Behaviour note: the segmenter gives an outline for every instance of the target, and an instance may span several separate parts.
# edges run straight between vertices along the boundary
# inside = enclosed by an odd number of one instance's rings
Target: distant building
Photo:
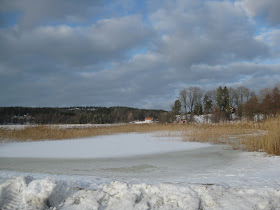
[[[154,121],[154,118],[152,117],[146,117],[145,120],[145,122],[150,122]]]

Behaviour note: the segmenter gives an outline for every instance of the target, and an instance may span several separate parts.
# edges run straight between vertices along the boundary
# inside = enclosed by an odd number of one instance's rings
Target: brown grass
[[[181,136],[183,141],[208,142],[218,144],[226,144],[231,145],[233,149],[242,149],[250,151],[263,151],[269,154],[280,155],[280,116],[269,119],[263,122],[254,123],[249,121],[229,123],[207,124],[133,124],[117,125],[105,127],[91,127],[69,128],[62,128],[54,126],[28,126],[20,130],[12,130],[0,128],[0,142],[7,141],[30,141],[51,140],[68,139],[89,137],[103,135],[107,135],[123,133],[130,133],[134,132],[141,133],[145,132],[162,131],[157,135],[166,136]]]
[[[206,142],[215,143],[219,143],[231,145],[233,149],[242,149],[248,151],[260,151],[265,152],[272,155],[280,155],[280,116],[273,117],[262,122],[255,122],[249,121],[233,123],[204,124],[192,127],[188,135],[185,136],[185,140],[189,141]]]
[[[240,140],[245,138],[249,135],[252,135],[253,133],[257,133],[261,132],[257,130],[254,127],[254,123],[252,122],[236,122],[234,123],[226,123],[210,124],[192,125],[192,127],[184,138],[185,141],[206,142],[217,144],[226,144],[231,145],[233,149],[237,149],[240,148]]]
[[[166,124],[127,124],[125,125],[116,125],[104,127],[100,126],[101,127],[94,127],[62,128],[54,126],[28,126],[22,129],[18,129],[12,130],[8,129],[0,128],[0,142],[7,141],[30,141],[53,140],[68,139],[89,137],[104,135],[108,135],[121,133],[125,133],[140,132],[138,133],[157,131],[170,130],[175,129],[179,129],[179,125],[174,127],[174,126],[170,124],[164,125]]]
[[[276,116],[278,117],[267,119],[266,121],[257,124],[259,130],[262,130],[266,132],[261,135],[252,135],[240,141],[240,148],[242,148],[249,151],[261,151],[274,155],[280,155],[280,116]]]

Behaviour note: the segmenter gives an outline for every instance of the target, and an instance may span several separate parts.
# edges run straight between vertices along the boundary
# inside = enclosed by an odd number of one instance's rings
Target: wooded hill
[[[117,123],[126,123],[137,120],[143,121],[146,117],[153,117],[154,119],[158,119],[160,114],[167,112],[163,110],[155,110],[139,109],[127,107],[108,107],[110,108],[102,107],[76,107],[50,108],[46,107],[42,108],[22,107],[0,107],[0,124],[85,124],[90,123],[94,124]]]

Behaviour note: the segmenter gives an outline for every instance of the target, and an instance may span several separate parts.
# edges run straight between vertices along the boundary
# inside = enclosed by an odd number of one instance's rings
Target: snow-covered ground
[[[211,119],[212,115],[210,114],[206,115],[194,115],[193,117],[193,121],[197,123],[211,123]]]
[[[253,153],[231,150],[224,146],[185,142],[180,142],[178,137],[158,137],[158,133],[146,134],[139,134],[133,133],[74,140],[37,142],[29,143],[13,143],[0,145],[0,209],[111,209],[280,209],[280,157],[267,156],[263,153]]]
[[[45,125],[45,124],[42,126],[55,127],[64,129],[79,128],[84,128],[99,127],[103,127],[116,126],[123,125],[126,123],[120,123],[116,124],[57,124]],[[23,129],[27,127],[37,126],[40,124],[30,125],[15,125],[11,124],[13,125],[0,125],[0,129],[15,130],[19,130]]]

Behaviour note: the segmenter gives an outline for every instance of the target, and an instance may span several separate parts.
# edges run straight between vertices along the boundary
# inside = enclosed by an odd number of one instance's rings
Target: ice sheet
[[[105,136],[101,136],[89,138],[69,140],[48,141],[16,143],[6,143],[0,144],[0,157],[19,157],[42,158],[104,158],[111,157],[130,156],[166,152],[188,150],[205,147],[209,147],[212,145],[193,142],[184,142],[180,141],[180,138],[160,137],[155,137],[156,133],[146,134],[141,134],[134,133],[130,134],[124,134]]]

